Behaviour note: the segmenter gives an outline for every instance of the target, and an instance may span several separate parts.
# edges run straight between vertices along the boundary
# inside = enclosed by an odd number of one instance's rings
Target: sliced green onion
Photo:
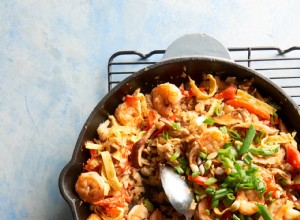
[[[195,197],[197,202],[201,201],[200,200],[200,196],[196,194]]]
[[[267,210],[267,206],[259,204],[256,204],[257,207],[259,212],[263,218],[265,220],[273,220],[272,216],[270,214],[268,208]]]
[[[145,199],[144,202],[144,204],[148,211],[152,212],[153,210],[154,212],[154,207],[152,203],[147,199]]]
[[[223,201],[224,203],[224,204],[228,205],[232,204],[235,200],[235,197],[233,193],[227,193]]]
[[[241,136],[235,131],[230,129],[229,131],[228,129],[228,133],[231,138],[237,140],[241,140]]]
[[[213,200],[211,204],[212,208],[215,208],[219,206],[219,200]]]
[[[206,186],[207,185],[211,185],[217,182],[217,179],[213,177],[211,177],[205,181]]]
[[[205,210],[207,215],[210,215],[210,211],[211,210],[207,209]]]
[[[257,144],[261,141],[264,136],[265,132],[263,129],[262,131],[260,131],[258,135],[255,136],[253,141],[254,141],[255,144]]]
[[[174,162],[180,155],[181,151],[180,153],[180,150],[177,150],[170,158],[170,162]]]
[[[243,170],[242,165],[240,163],[236,163],[235,162],[234,167],[241,178],[243,178],[247,175],[246,174],[245,170]]]
[[[222,162],[224,167],[227,168],[234,168],[234,164],[232,160],[231,161],[228,157],[220,156]]]
[[[234,214],[233,213],[232,218],[234,220],[241,220],[239,217]]]
[[[229,148],[233,146],[231,142],[226,142],[228,143],[225,143],[223,147],[224,149]]]
[[[165,140],[169,140],[169,136],[167,131],[165,129],[163,132],[163,137]]]
[[[210,195],[214,194],[216,190],[215,187],[211,186],[208,186],[205,190],[206,193]]]
[[[265,200],[268,201],[273,193],[273,191],[269,191],[265,197]]]
[[[180,127],[180,123],[174,123],[176,122],[172,123],[172,127],[176,130],[180,130],[181,126]]]
[[[217,116],[221,115],[222,110],[221,112],[221,106],[219,105],[215,107],[214,112]]]
[[[181,168],[186,171],[189,166],[188,167],[188,162],[186,158],[182,157],[180,157],[176,160],[178,161]]]
[[[227,132],[227,130],[226,126],[222,126],[221,128],[220,126],[220,131],[224,134],[228,133]]]
[[[206,159],[207,158],[207,154],[201,151],[199,154],[199,157],[202,159]]]
[[[270,120],[272,125],[273,124],[275,123],[274,120],[274,119],[278,120],[278,116],[276,112],[275,112],[271,115]]]
[[[278,179],[279,184],[283,186],[287,186],[288,184],[287,179],[286,179],[282,177]]]
[[[218,155],[221,155],[229,157],[231,153],[231,148],[229,147],[227,148],[225,148],[218,150]]]
[[[213,125],[215,122],[215,120],[211,118],[207,118],[202,122],[209,125]]]
[[[204,164],[204,168],[205,170],[209,170],[209,168],[210,168],[212,164],[212,160],[207,160]]]
[[[200,171],[196,171],[198,172],[193,172],[192,174],[192,178],[193,178],[200,175]]]
[[[228,190],[226,189],[218,189],[220,190],[216,190],[213,197],[214,200],[218,200],[224,197],[228,192]]]
[[[208,153],[207,159],[210,160],[211,160],[217,157],[218,156],[218,152],[213,152],[209,154]]]
[[[279,150],[279,146],[274,147],[276,148],[250,148],[249,151],[250,152],[255,155],[266,156],[272,156],[276,154]]]
[[[186,175],[188,176],[189,175],[191,171],[190,167],[187,167],[186,171],[185,172]]]
[[[184,174],[184,170],[180,167],[182,166],[175,166],[174,169],[180,174]]]
[[[248,165],[250,165],[253,159],[253,157],[251,153],[249,151],[243,159],[244,163]]]
[[[241,147],[240,151],[238,152],[240,156],[243,155],[248,152],[248,150],[254,138],[256,131],[253,125],[250,126],[245,138],[242,146]]]
[[[273,103],[269,103],[269,105],[270,105],[276,109],[279,110],[281,110],[281,106],[277,105],[279,104]]]

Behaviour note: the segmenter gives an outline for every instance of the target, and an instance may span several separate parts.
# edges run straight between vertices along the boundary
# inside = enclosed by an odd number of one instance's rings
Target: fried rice
[[[300,155],[295,137],[296,133],[287,129],[280,116],[280,108],[269,98],[263,97],[253,85],[253,79],[238,82],[234,76],[221,80],[218,75],[205,74],[202,80],[197,82],[187,76],[179,86],[169,83],[158,84],[150,93],[142,93],[140,88],[132,94],[127,95],[109,118],[98,126],[98,137],[87,142],[84,147],[90,151],[90,157],[84,167],[84,171],[78,178],[75,189],[80,198],[85,202],[90,203],[91,214],[88,219],[120,219],[139,220],[184,219],[184,216],[176,211],[169,202],[161,184],[159,168],[162,165],[169,165],[186,180],[194,195],[195,205],[194,220],[216,219],[300,219],[300,204],[299,200],[300,180],[299,170],[300,166]]]

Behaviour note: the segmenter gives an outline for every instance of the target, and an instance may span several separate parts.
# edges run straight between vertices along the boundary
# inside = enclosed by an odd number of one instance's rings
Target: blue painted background
[[[138,50],[145,53],[155,49],[164,49],[173,41],[184,34],[197,32],[209,34],[222,42],[228,47],[239,46],[278,46],[284,48],[300,44],[299,12],[300,8],[300,1],[219,1],[165,0],[157,1],[151,0],[139,1],[131,0],[127,1],[91,0],[73,1],[69,0],[0,0],[0,180],[0,219],[71,219],[71,214],[66,204],[60,195],[57,182],[60,171],[70,159],[78,135],[86,119],[94,107],[107,91],[107,61],[114,52],[121,50]]]

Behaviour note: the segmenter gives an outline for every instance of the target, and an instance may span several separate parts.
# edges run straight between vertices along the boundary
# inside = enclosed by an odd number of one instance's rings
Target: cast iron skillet
[[[209,56],[193,56],[194,50],[186,57],[172,58],[164,57],[164,60],[146,68],[140,70],[127,78],[116,86],[102,99],[91,113],[83,127],[77,141],[71,160],[62,170],[59,179],[59,184],[60,192],[71,208],[74,219],[86,219],[90,213],[89,204],[82,202],[75,192],[75,184],[80,173],[83,172],[83,164],[89,159],[89,152],[83,148],[85,142],[93,139],[98,136],[96,131],[100,123],[106,120],[109,114],[113,114],[115,109],[122,100],[122,98],[128,94],[132,94],[137,88],[141,88],[141,92],[148,93],[157,85],[161,83],[170,82],[179,86],[185,79],[182,78],[183,67],[186,66],[186,73],[198,83],[202,80],[203,73],[218,73],[221,78],[225,78],[228,76],[234,76],[240,80],[254,78],[254,86],[261,92],[264,97],[271,97],[273,101],[281,105],[280,115],[290,129],[299,133],[300,129],[300,118],[297,105],[284,93],[282,89],[264,76],[253,70],[238,64],[230,60],[223,54],[227,59],[211,57],[215,55],[214,51],[210,51]],[[169,56],[173,57],[177,57],[176,53]],[[204,38],[211,38],[204,35]]]

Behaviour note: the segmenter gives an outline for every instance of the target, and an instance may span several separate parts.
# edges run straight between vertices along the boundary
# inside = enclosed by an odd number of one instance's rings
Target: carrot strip
[[[262,111],[252,104],[249,103],[243,100],[236,99],[234,98],[235,99],[230,99],[226,101],[226,103],[234,107],[240,107],[244,108],[249,111],[249,112],[254,114],[263,119],[270,120],[270,114],[263,111]]]

